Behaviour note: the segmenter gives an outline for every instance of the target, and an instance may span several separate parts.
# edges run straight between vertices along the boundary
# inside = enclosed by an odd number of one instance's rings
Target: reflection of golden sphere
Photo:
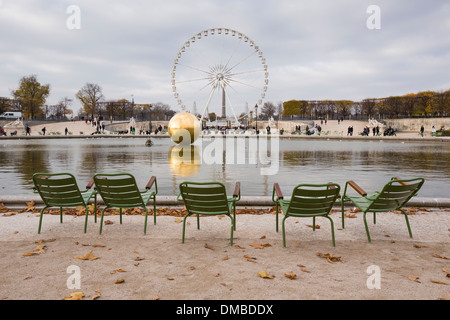
[[[199,137],[201,128],[199,120],[192,114],[188,113],[178,113],[169,120],[168,131],[169,135],[174,142],[178,144],[188,145],[194,143],[197,139]]]
[[[198,147],[193,145],[189,146],[185,146],[175,145],[170,148],[168,160],[170,168],[173,174],[177,176],[186,177],[195,176],[199,172],[201,165],[201,159],[200,152]]]

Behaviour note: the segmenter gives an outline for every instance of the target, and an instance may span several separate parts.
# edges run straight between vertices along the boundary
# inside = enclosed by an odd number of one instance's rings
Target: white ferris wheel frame
[[[210,70],[203,70],[187,65],[183,66],[199,71],[204,72],[208,83],[203,88],[210,86],[211,90],[209,94],[208,99],[203,108],[200,121],[202,121],[208,108],[215,91],[221,89],[223,104],[228,100],[237,124],[239,121],[227,93],[225,89],[232,88],[231,83],[240,81],[233,79],[233,75],[255,72],[255,70],[245,72],[233,73],[234,68],[255,54],[257,54],[263,69],[257,70],[264,74],[264,79],[257,105],[261,105],[267,91],[269,82],[268,77],[268,66],[262,52],[255,42],[242,33],[232,29],[226,28],[213,28],[199,32],[188,40],[177,53],[172,69],[171,76],[172,90],[175,98],[183,111],[186,107],[183,102],[177,89],[176,71],[177,65],[181,65],[180,60],[185,52],[197,41],[208,36],[221,35],[236,37],[254,49],[253,53],[243,59],[229,68],[228,64],[231,60],[232,56],[228,59],[227,65],[218,64],[220,65],[208,66]]]

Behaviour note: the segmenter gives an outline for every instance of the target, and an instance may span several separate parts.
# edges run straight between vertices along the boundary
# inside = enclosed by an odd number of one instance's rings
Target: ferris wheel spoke
[[[178,63],[178,65],[192,69],[206,74],[210,74],[210,71],[203,70],[199,68],[198,68],[188,65],[180,63]]]
[[[233,76],[247,74],[260,72],[264,72],[265,71],[264,67],[263,69],[252,70],[239,72],[235,73],[227,74],[227,76]]]
[[[247,60],[251,57],[256,54],[256,51],[253,52],[249,55],[240,61],[230,68],[229,67],[230,72],[232,70],[239,65]]]
[[[211,81],[209,80],[212,80],[208,77],[209,78],[202,78],[187,80],[181,81],[177,81],[177,84],[184,83],[197,82],[207,80]],[[209,86],[209,83],[208,84]]]
[[[261,89],[253,85],[246,83],[244,83],[244,82],[233,79],[229,79],[226,81],[230,81],[227,83],[233,82],[247,86],[258,90]]]
[[[209,97],[207,103],[206,103],[203,111],[202,114],[200,121],[200,123],[203,119],[206,111],[207,110],[210,103],[215,90],[216,90],[217,87],[215,86],[214,85],[209,95]]]
[[[227,69],[230,62],[232,58],[233,58],[239,47],[242,42],[242,39],[239,40],[241,41],[238,41],[234,50],[227,62],[225,66],[225,69]]]

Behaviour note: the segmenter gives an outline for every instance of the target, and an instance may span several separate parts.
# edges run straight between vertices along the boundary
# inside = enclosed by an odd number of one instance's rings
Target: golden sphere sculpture
[[[201,128],[200,122],[194,115],[189,113],[184,112],[182,113],[178,113],[173,116],[169,122],[168,128],[168,132],[170,137],[175,144],[188,145],[193,144],[198,138],[200,134]]]

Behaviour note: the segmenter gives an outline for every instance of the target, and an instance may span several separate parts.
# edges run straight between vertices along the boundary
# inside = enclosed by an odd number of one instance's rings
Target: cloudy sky
[[[292,99],[353,99],[376,98],[429,90],[450,90],[450,2],[446,0],[419,1],[415,0],[318,0],[314,1],[286,0],[102,0],[88,1],[0,0],[0,97],[11,97],[11,90],[17,88],[20,77],[36,74],[40,82],[51,84],[51,94],[46,103],[55,104],[63,97],[74,98],[73,109],[77,111],[80,105],[75,99],[76,92],[87,82],[100,84],[106,99],[134,98],[136,103],[167,103],[175,110],[180,109],[172,93],[171,74],[175,57],[185,42],[203,30],[220,27],[234,29],[246,35],[257,44],[264,55],[268,66],[269,82],[265,100],[276,103]],[[376,5],[380,10],[380,20],[373,20],[374,11],[366,12],[370,5]],[[379,22],[380,29],[368,29],[368,25]],[[79,9],[79,16],[72,9],[74,5]],[[207,39],[202,39],[202,44],[208,44]]]

